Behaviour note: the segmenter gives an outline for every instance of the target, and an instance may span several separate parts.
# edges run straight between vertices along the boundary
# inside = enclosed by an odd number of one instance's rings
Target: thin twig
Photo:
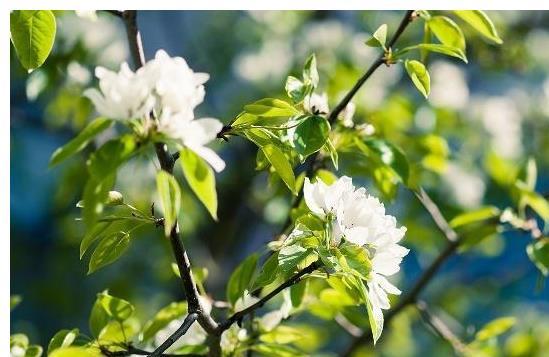
[[[429,213],[435,223],[439,229],[450,242],[456,241],[458,237],[457,233],[452,229],[447,221],[443,216],[439,208],[432,200],[423,188],[420,187],[418,191],[414,191],[414,193],[418,199]]]
[[[436,334],[449,343],[457,354],[462,355],[467,352],[467,347],[452,331],[444,322],[433,313],[430,310],[428,306],[425,302],[420,300],[415,304],[422,318],[427,325],[431,327]]]
[[[296,273],[290,278],[275,289],[271,292],[252,305],[242,310],[237,312],[232,315],[225,321],[219,323],[219,331],[221,332],[227,329],[234,323],[242,320],[242,318],[258,309],[271,299],[277,295],[283,290],[297,283],[306,275],[311,273],[320,267],[321,265],[320,261],[316,261],[311,264],[305,268]]]
[[[150,357],[156,357],[161,356],[161,354],[174,344],[181,336],[183,336],[197,319],[199,314],[194,313],[190,313],[185,317],[183,324],[158,347],[150,354]]]

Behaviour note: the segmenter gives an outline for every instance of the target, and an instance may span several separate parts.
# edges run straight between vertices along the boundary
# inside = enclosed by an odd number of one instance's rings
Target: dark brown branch
[[[285,289],[299,282],[301,278],[311,273],[320,267],[321,263],[317,261],[311,264],[298,272],[271,292],[252,305],[242,310],[237,312],[232,315],[225,321],[220,323],[218,328],[220,333],[227,329],[234,323],[243,319],[246,315],[250,314],[261,307],[267,302]]]
[[[186,316],[182,325],[157,348],[150,354],[150,357],[156,357],[161,356],[164,351],[165,351],[177,341],[180,337],[184,335],[196,320],[197,320],[198,316],[196,313],[191,313]]]
[[[179,269],[184,290],[188,303],[188,309],[190,314],[195,313],[198,315],[198,323],[210,334],[215,334],[217,328],[217,324],[209,314],[205,312],[201,305],[197,288],[191,269],[191,265],[185,248],[179,236],[179,228],[177,222],[169,235],[170,243]],[[140,68],[145,64],[145,60],[141,37],[137,24],[137,12],[129,10],[123,12],[123,18],[126,29],[129,46],[134,62],[136,68]],[[173,173],[174,160],[172,156],[169,152],[166,144],[160,142],[155,144],[155,148],[158,160],[162,169],[171,174]],[[219,345],[215,346],[210,346],[210,355],[215,356],[220,355]]]
[[[457,354],[461,355],[467,352],[467,347],[452,331],[441,319],[431,312],[427,304],[423,301],[418,301],[416,306],[424,322],[440,337],[446,341],[450,344]]]

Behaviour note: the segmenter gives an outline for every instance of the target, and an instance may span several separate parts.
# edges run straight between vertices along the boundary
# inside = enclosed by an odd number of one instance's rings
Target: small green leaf
[[[441,44],[417,44],[419,45],[410,46],[402,49],[394,53],[393,58],[400,58],[405,54],[411,51],[416,50],[422,50],[439,53],[449,56],[458,58],[467,63],[467,59],[464,53],[461,49]]]
[[[521,184],[521,182],[517,182],[516,187],[518,187],[520,191],[520,197],[519,206],[523,211],[526,206],[531,207],[546,223],[549,222],[549,201],[544,197],[536,192],[530,191],[526,186]]]
[[[543,237],[531,243],[527,246],[527,253],[530,259],[538,268],[544,276],[549,276],[549,238]]]
[[[311,92],[318,86],[319,78],[317,67],[316,57],[314,53],[308,57],[305,63],[303,71],[303,78],[305,85],[313,86]]]
[[[88,275],[91,274],[101,268],[112,263],[121,257],[125,252],[129,246],[130,240],[130,236],[127,232],[116,232],[109,235],[102,239],[102,240],[96,248],[91,257],[89,264]]]
[[[118,298],[110,295],[106,292],[102,292],[97,295],[97,299],[103,308],[107,315],[114,319],[118,321],[122,321],[127,319],[133,314],[134,310],[133,305],[129,302],[123,299]]]
[[[268,144],[261,147],[261,149],[272,166],[293,194],[297,194],[296,189],[296,185],[295,176],[292,167],[290,163],[284,154],[279,148],[272,144]]]
[[[290,287],[290,297],[292,305],[295,308],[299,308],[301,305],[306,294],[309,281],[310,280],[304,280]]]
[[[15,10],[10,12],[10,31],[11,41],[16,51],[18,57],[23,67],[29,71],[29,72],[41,66],[47,58],[53,46],[56,32],[56,23],[54,14],[49,10]]]
[[[41,357],[43,352],[43,348],[40,346],[36,345],[33,345],[29,346],[25,352],[25,353],[24,357]]]
[[[163,308],[155,315],[153,319],[147,322],[143,330],[142,335],[142,342],[146,342],[153,338],[157,333],[159,331],[166,327],[170,322],[183,316],[187,311],[187,302],[173,302],[167,306]]]
[[[464,51],[466,46],[465,38],[462,31],[458,25],[451,19],[447,17],[443,16],[433,16],[426,22],[432,32],[442,44],[452,47],[458,48]]]
[[[232,129],[233,128],[244,128],[254,124],[259,118],[257,115],[255,115],[245,112],[241,112],[235,119],[231,124]]]
[[[457,10],[453,12],[459,17],[466,22],[482,35],[486,38],[493,42],[497,44],[502,44],[503,42],[501,38],[500,38],[494,25],[490,19],[483,11],[479,10]]]
[[[234,306],[235,303],[242,295],[248,289],[254,275],[258,259],[258,254],[252,254],[243,261],[234,271],[231,275],[227,285],[226,293],[228,302]]]
[[[492,338],[500,335],[504,333],[512,327],[516,322],[516,318],[512,317],[503,317],[494,320],[488,323],[480,330],[476,334],[475,339],[479,341],[485,341]]]
[[[265,98],[248,105],[244,106],[244,110],[248,113],[260,117],[288,117],[299,114],[300,112],[290,104],[284,101],[279,99],[269,98]]]
[[[298,103],[302,102],[307,94],[307,86],[303,82],[296,78],[292,76],[288,76],[285,85],[285,89],[288,97],[292,99],[294,103]]]
[[[103,233],[110,227],[113,222],[100,222],[95,225],[89,232],[87,232],[80,244],[80,258],[81,260],[88,249],[92,244],[98,240],[103,237]]]
[[[366,41],[366,44],[371,47],[381,47],[384,49],[386,48],[387,26],[386,24],[382,24],[373,34],[371,38]]]
[[[181,206],[181,192],[178,183],[174,176],[165,171],[161,170],[157,174],[156,178],[157,188],[163,211],[164,217],[164,225],[165,237],[169,236],[177,221],[177,217]]]
[[[109,315],[105,311],[99,299],[99,293],[98,295],[98,299],[95,301],[90,314],[88,323],[90,331],[93,337],[98,337],[101,331],[108,323],[110,319]]]
[[[111,174],[104,177],[102,179],[98,178],[90,177],[86,183],[84,188],[83,199],[83,206],[82,215],[85,223],[88,228],[93,227],[95,224],[98,216],[102,213],[110,191],[114,184],[115,180],[115,175]]]
[[[79,334],[79,330],[77,329],[68,330],[67,328],[56,333],[49,343],[47,352],[49,356],[54,350],[61,348],[67,347],[71,345]]]
[[[341,253],[342,253],[346,260],[348,267],[354,271],[359,277],[363,279],[367,279],[369,275],[372,268],[371,262],[369,258],[366,250],[362,247],[352,244],[343,244],[340,248]]]
[[[251,291],[256,289],[267,285],[271,283],[276,279],[277,273],[279,267],[278,262],[278,253],[276,252],[271,255],[265,262],[262,267],[261,271],[255,279]]]
[[[99,357],[104,356],[99,349],[94,347],[76,347],[70,346],[72,347],[61,348],[54,351],[49,357]]]
[[[400,148],[385,140],[379,139],[367,139],[363,141],[370,152],[376,155],[376,156],[381,162],[389,167],[400,177],[404,184],[408,183],[409,173],[409,166],[407,158]],[[364,148],[359,143],[359,148],[364,149]]]
[[[488,220],[499,216],[501,212],[497,207],[491,206],[487,206],[457,215],[449,222],[450,226],[455,229],[470,224]]]
[[[320,150],[326,142],[328,138],[330,130],[330,125],[326,118],[314,115],[307,118],[302,123],[298,125],[294,133],[293,142],[297,152],[304,157],[306,157]]]
[[[50,160],[49,167],[52,167],[72,156],[84,149],[92,139],[112,125],[113,121],[106,118],[97,118],[86,126],[76,137],[66,144],[56,150],[52,155]]]
[[[426,99],[430,92],[430,77],[428,72],[424,65],[420,62],[415,60],[405,60],[405,67],[409,76],[416,87],[423,95]]]
[[[217,210],[218,204],[217,197],[215,176],[211,168],[202,158],[195,154],[192,150],[184,148],[180,153],[180,161],[183,173],[190,187],[199,199],[204,205],[214,220],[217,220]]]

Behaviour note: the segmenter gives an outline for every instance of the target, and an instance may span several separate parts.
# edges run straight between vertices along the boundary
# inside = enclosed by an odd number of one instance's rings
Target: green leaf
[[[189,185],[198,198],[204,205],[214,220],[217,220],[217,210],[218,204],[217,197],[215,176],[211,168],[202,158],[195,154],[192,150],[184,148],[180,153],[180,161],[183,173]]]
[[[530,191],[525,185],[521,185],[518,181],[517,186],[520,191],[520,199],[519,206],[523,209],[527,206],[531,207],[544,221],[545,223],[549,222],[549,201],[541,195],[536,192]]]
[[[526,249],[528,255],[530,259],[542,273],[545,276],[549,276],[549,238],[543,237],[529,244]]]
[[[232,129],[233,128],[242,128],[247,127],[255,123],[259,118],[257,115],[255,115],[245,112],[241,112],[235,119],[231,124]]]
[[[326,118],[314,115],[307,118],[302,123],[298,125],[294,133],[293,142],[297,152],[304,157],[306,157],[320,150],[326,142],[328,138],[330,130],[330,125]]]
[[[111,234],[103,238],[92,254],[89,264],[88,275],[91,274],[101,268],[114,262],[123,255],[129,246],[130,240],[130,236],[128,233],[120,231]]]
[[[29,72],[39,67],[44,63],[52,49],[56,32],[56,23],[54,14],[48,10],[15,10],[10,13],[10,31],[11,41],[16,50],[17,56],[23,67],[29,71]]]
[[[278,262],[280,270],[285,273],[292,273],[297,270],[303,268],[316,260],[316,256],[311,249],[307,249],[300,246],[296,244],[292,245],[283,247],[279,252],[278,258]]]
[[[129,302],[123,299],[118,298],[110,295],[106,292],[102,292],[97,295],[97,299],[103,308],[107,315],[114,319],[118,321],[122,321],[127,319],[133,314],[134,310],[133,305]]]
[[[367,251],[362,247],[352,244],[343,244],[340,248],[341,253],[342,253],[346,260],[348,267],[354,271],[359,277],[363,279],[367,279],[371,271],[372,267]]]
[[[516,322],[516,318],[512,317],[503,317],[494,320],[488,323],[480,330],[476,334],[475,339],[479,341],[485,341],[492,338],[500,335],[504,333],[512,327]]]
[[[425,98],[427,98],[430,92],[430,77],[428,72],[424,65],[420,62],[415,60],[405,60],[405,66],[406,70],[412,81],[418,90],[422,93]]]
[[[295,308],[299,308],[301,305],[306,294],[309,281],[310,280],[303,280],[298,283],[291,286],[290,291],[290,297],[292,305]]]
[[[234,306],[235,302],[242,296],[245,290],[248,290],[257,266],[258,256],[257,254],[252,254],[243,261],[234,271],[231,275],[229,280],[227,284],[226,292],[227,298],[229,303]]]
[[[56,333],[49,343],[47,352],[49,356],[54,350],[61,348],[67,347],[71,345],[79,334],[79,330],[77,329],[68,330],[67,328]]]
[[[108,315],[103,307],[99,298],[99,293],[98,297],[94,303],[90,314],[88,323],[90,331],[93,337],[98,337],[101,331],[108,323],[110,319],[109,315]]]
[[[284,101],[279,99],[269,98],[265,98],[248,105],[244,106],[244,109],[247,113],[261,117],[288,117],[299,114],[300,112],[290,104]]]
[[[503,42],[501,38],[500,38],[494,25],[490,19],[483,11],[479,10],[457,10],[453,12],[459,17],[466,22],[482,35],[486,38],[493,42],[497,44],[502,44]]]
[[[100,117],[90,123],[72,140],[63,146],[59,148],[52,154],[49,165],[50,168],[56,165],[79,152],[85,148],[94,137],[108,128],[113,124],[113,121],[107,118]]]
[[[278,252],[272,254],[265,262],[262,267],[261,271],[255,279],[252,287],[252,291],[256,289],[267,285],[271,283],[276,279],[277,273],[279,267],[278,262]]]
[[[296,185],[295,176],[292,167],[290,163],[282,151],[277,147],[273,144],[268,144],[261,147],[261,151],[262,150],[265,156],[277,173],[281,178],[289,189],[295,195],[297,194],[296,189]]]
[[[123,344],[127,345],[128,342],[132,340],[134,335],[138,334],[140,327],[138,320],[134,318],[131,318],[124,321],[110,321],[103,329],[100,334],[98,338],[98,343],[101,345],[119,345]]]
[[[127,134],[107,142],[91,155],[87,163],[88,169],[91,176],[97,179],[101,179],[116,172],[119,167],[136,153],[138,148],[136,138],[129,134]]]
[[[392,169],[400,178],[404,184],[407,184],[409,176],[409,166],[407,158],[400,148],[383,139],[365,139],[363,142],[371,153],[375,154],[377,159]],[[359,143],[359,148],[364,148],[360,145]]]
[[[142,335],[142,342],[147,342],[155,336],[157,332],[161,330],[165,327],[172,321],[181,317],[187,312],[187,302],[172,302],[167,306],[163,308],[155,315],[153,319],[147,322],[143,330]]]
[[[85,223],[88,228],[93,227],[95,224],[98,216],[102,213],[107,201],[109,193],[115,182],[115,176],[113,173],[102,178],[98,178],[90,177],[86,183],[84,188],[83,199],[83,206],[82,215]]]
[[[90,347],[67,347],[65,348],[61,348],[54,351],[49,357],[99,357],[103,356],[103,355],[98,348]]]
[[[156,178],[157,188],[163,211],[164,217],[164,226],[165,236],[168,238],[177,221],[177,217],[179,213],[181,205],[181,192],[178,183],[174,176],[165,171],[161,170],[157,174]]]
[[[89,232],[87,232],[80,244],[80,260],[92,244],[98,240],[103,237],[103,233],[111,226],[113,222],[100,222],[93,227]]]
[[[451,19],[447,17],[443,16],[433,16],[427,22],[428,27],[441,43],[448,46],[458,48],[464,51],[466,46],[465,38],[462,31],[458,25]]]
[[[309,56],[304,65],[303,74],[303,78],[305,85],[313,86],[311,92],[318,86],[319,78],[317,67],[316,57],[314,53]]]
[[[467,59],[464,53],[461,49],[441,44],[417,44],[419,45],[410,46],[402,49],[393,54],[394,58],[400,58],[405,54],[411,51],[416,50],[422,50],[439,53],[449,56],[458,58],[467,63]]]
[[[371,38],[366,41],[366,44],[371,47],[381,47],[384,49],[386,48],[387,26],[386,24],[382,24],[373,34]]]
[[[24,357],[41,357],[43,352],[43,348],[41,346],[35,345],[31,345],[26,349]]]
[[[497,207],[491,206],[486,206],[478,209],[460,214],[454,217],[449,223],[451,227],[455,229],[469,224],[476,223],[494,218],[499,216],[501,212]]]
[[[292,76],[288,76],[285,85],[285,89],[287,94],[289,98],[291,98],[294,103],[299,103],[303,101],[308,92],[308,88],[303,82],[296,78]]]
[[[535,191],[536,184],[537,180],[537,165],[535,160],[533,157],[529,157],[525,164],[521,166],[521,168],[517,175],[517,180],[521,181],[525,184],[525,188],[531,191]]]

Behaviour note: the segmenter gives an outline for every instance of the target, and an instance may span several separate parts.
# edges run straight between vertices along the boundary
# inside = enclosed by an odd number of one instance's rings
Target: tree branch
[[[415,304],[421,316],[425,323],[433,329],[435,333],[450,344],[457,354],[461,355],[467,352],[467,347],[452,331],[442,320],[432,313],[425,302],[420,300]]]
[[[444,234],[448,241],[452,242],[457,240],[458,236],[456,232],[452,229],[447,221],[443,216],[438,207],[432,200],[423,188],[420,187],[419,190],[413,192],[431,216],[433,220],[441,232]]]
[[[179,228],[177,222],[171,232],[169,237],[172,248],[180,273],[185,293],[188,303],[188,309],[190,314],[196,313],[199,324],[210,334],[216,334],[217,324],[209,314],[205,312],[201,305],[197,288],[191,269],[191,265],[185,248],[179,236]],[[145,64],[145,60],[141,37],[137,24],[137,12],[132,10],[128,10],[123,12],[122,16],[126,29],[129,46],[134,62],[136,68],[140,68]],[[168,173],[173,174],[174,160],[165,143],[157,142],[155,145],[156,154],[162,169]],[[220,356],[220,348],[218,344],[217,346],[210,346],[210,356]]]
[[[164,351],[165,351],[177,341],[180,337],[184,335],[196,320],[197,320],[198,316],[196,313],[190,313],[185,317],[183,324],[158,347],[150,354],[150,357],[156,357],[161,356]]]
[[[315,261],[305,268],[296,273],[286,281],[279,286],[271,292],[252,305],[242,310],[237,312],[230,316],[227,320],[220,323],[218,329],[220,333],[227,329],[234,323],[238,321],[242,320],[242,318],[258,309],[271,299],[277,295],[283,290],[297,283],[306,275],[311,273],[320,267],[321,265],[320,261]]]

